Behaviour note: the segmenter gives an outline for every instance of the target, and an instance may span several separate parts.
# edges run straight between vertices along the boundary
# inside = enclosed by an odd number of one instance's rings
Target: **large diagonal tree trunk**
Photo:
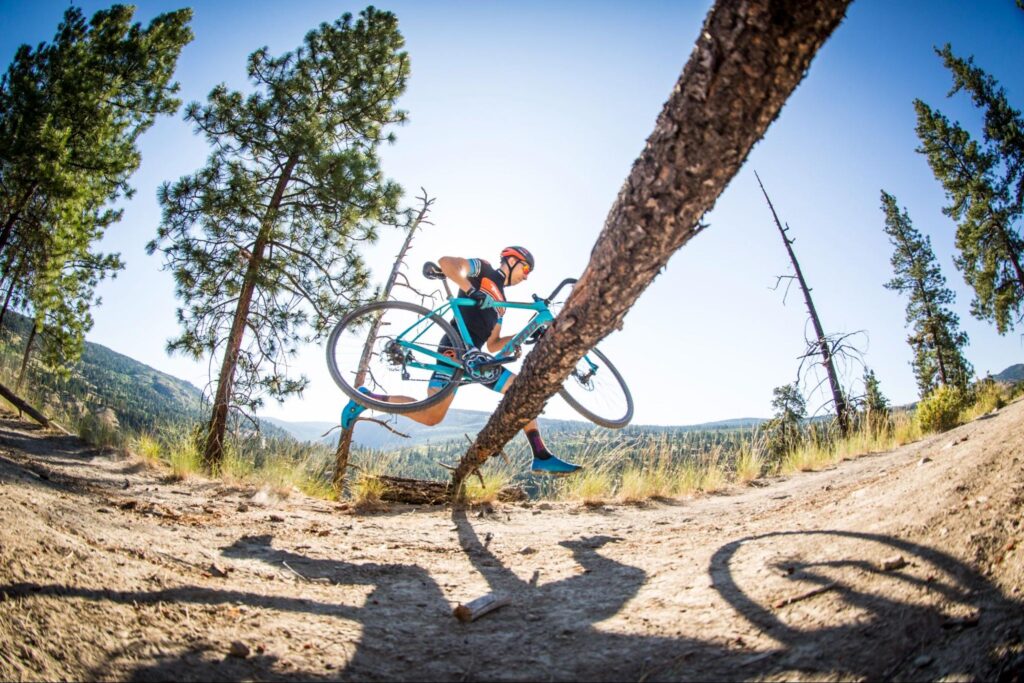
[[[702,229],[701,220],[742,164],[754,143],[758,141],[806,72],[814,55],[841,21],[850,0],[719,0],[708,14],[691,57],[662,112],[654,130],[613,205],[584,272],[550,332],[545,335],[525,361],[522,372],[454,472],[452,494],[461,497],[463,480],[537,415],[585,353],[610,332],[620,326],[625,315],[673,253]]]
[[[270,232],[292,173],[298,161],[297,155],[287,160],[268,207],[262,226],[256,239],[250,256],[225,349],[213,404],[212,414],[205,444],[203,459],[205,467],[213,471],[220,467],[224,456],[224,440],[233,393],[234,378],[251,305]]]

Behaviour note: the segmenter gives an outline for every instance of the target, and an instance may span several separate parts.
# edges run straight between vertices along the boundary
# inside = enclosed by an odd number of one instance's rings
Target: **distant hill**
[[[490,416],[490,412],[458,409],[452,408],[442,423],[432,427],[426,427],[400,415],[378,415],[379,419],[386,420],[395,430],[410,435],[408,439],[401,437],[374,423],[357,422],[353,439],[356,445],[379,450],[403,448],[461,440],[468,434],[472,438],[483,428]],[[686,426],[632,425],[618,432],[624,435],[637,434],[678,433],[692,431],[708,431],[742,429],[752,427],[765,421],[761,418],[740,418]],[[272,424],[288,432],[300,441],[317,441],[322,439],[332,445],[336,443],[337,431],[326,437],[321,436],[338,424],[330,422],[292,422],[261,416],[260,421]],[[554,420],[541,417],[539,423],[543,432],[548,433],[574,434],[588,432],[598,428],[590,422],[582,420]]]
[[[995,380],[1003,382],[1014,383],[1024,381],[1024,364],[1015,364],[1005,369],[1001,372],[993,377]]]
[[[208,408],[199,389],[192,384],[144,364],[99,344],[86,341],[82,359],[72,370],[72,376],[65,382],[47,376],[33,375],[32,381],[55,395],[65,405],[84,405],[94,412],[109,408],[116,414],[119,424],[134,430],[147,430],[171,423],[185,423],[209,419]],[[30,329],[30,320],[8,310],[4,320],[4,343],[0,346],[4,353],[16,355],[19,363],[23,342]],[[271,426],[266,431],[270,436],[289,437],[289,433]],[[7,336],[12,332],[17,335],[14,339]]]
[[[114,410],[120,424],[135,429],[148,429],[164,423],[189,421],[202,415],[202,392],[190,383],[148,366],[99,344],[86,341],[83,356],[66,382],[38,374],[32,376],[32,381],[55,394],[66,405],[83,404],[93,411],[108,408]],[[16,333],[16,338],[5,337],[4,351],[9,354],[14,353],[20,358],[23,341],[31,328],[29,319],[8,311],[4,323],[5,333]]]

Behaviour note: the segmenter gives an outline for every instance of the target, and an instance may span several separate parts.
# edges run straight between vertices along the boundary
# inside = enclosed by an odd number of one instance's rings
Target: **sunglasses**
[[[531,271],[531,267],[528,262],[520,259],[519,263],[522,267],[522,271],[525,278]]]

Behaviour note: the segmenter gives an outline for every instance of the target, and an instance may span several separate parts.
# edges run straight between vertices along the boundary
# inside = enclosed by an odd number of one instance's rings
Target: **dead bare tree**
[[[406,256],[417,230],[422,225],[432,225],[427,216],[435,199],[428,197],[426,190],[421,187],[422,195],[417,198],[420,203],[420,210],[408,221],[406,237],[400,250],[397,255],[391,272],[378,298],[383,301],[389,299],[396,285],[402,285],[415,290],[401,271]],[[347,429],[342,429],[335,454],[335,468],[332,482],[335,490],[341,491],[347,471],[354,428],[354,424]],[[355,378],[355,385],[360,386],[365,383],[372,350],[379,328],[375,325],[368,331]],[[404,283],[399,282],[400,277],[405,279]]]
[[[821,357],[820,366],[824,369],[830,387],[840,433],[845,436],[849,430],[848,406],[840,384],[833,360],[833,345],[825,334],[808,285],[792,246],[795,240],[788,237],[789,228],[788,223],[784,228],[759,176],[755,171],[757,180],[773,217],[774,222],[782,239],[795,272],[795,276],[780,276],[780,278],[795,277],[800,286],[811,323],[814,330],[814,339],[809,341],[809,347],[815,350]],[[809,358],[806,352],[803,358]],[[845,343],[844,339],[838,343]]]
[[[612,207],[593,250],[589,264],[552,327],[525,360],[521,373],[454,472],[450,495],[461,498],[466,477],[507,443],[527,422],[537,416],[584,354],[614,329],[621,328],[624,316],[676,250],[706,227],[701,221],[805,74],[815,54],[843,18],[850,0],[718,0],[709,12],[694,49],[642,152]]]

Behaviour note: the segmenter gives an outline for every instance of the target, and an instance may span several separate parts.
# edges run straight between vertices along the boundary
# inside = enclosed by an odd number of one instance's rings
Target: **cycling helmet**
[[[528,266],[527,272],[532,271],[535,267],[535,261],[531,252],[523,247],[519,246],[509,246],[502,250],[501,255],[502,259],[509,258],[516,258],[526,263]]]

